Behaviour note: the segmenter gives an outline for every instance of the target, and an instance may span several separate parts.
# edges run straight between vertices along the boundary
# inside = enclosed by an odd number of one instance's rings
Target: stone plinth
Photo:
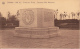
[[[15,36],[23,37],[32,38],[48,38],[53,37],[58,35],[58,32],[59,28],[58,27],[48,28],[31,28],[21,27],[17,27],[15,28],[17,33],[16,32]]]
[[[57,35],[58,33],[59,28],[54,26],[54,10],[41,8],[32,8],[28,9],[23,9],[19,10],[19,14],[21,14],[17,17],[19,17],[19,27],[16,27],[15,30],[16,31],[15,35],[18,36],[22,37],[35,38],[49,38]]]

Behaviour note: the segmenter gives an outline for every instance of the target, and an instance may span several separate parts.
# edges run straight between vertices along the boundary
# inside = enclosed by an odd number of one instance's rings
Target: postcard
[[[0,47],[1,49],[16,48],[23,48],[21,49],[28,48],[51,48],[55,49],[56,47],[56,49],[61,48],[65,49],[68,48],[75,48],[75,49],[79,48],[79,33],[80,29],[79,31],[80,25],[79,27],[80,21],[80,0],[0,0]]]

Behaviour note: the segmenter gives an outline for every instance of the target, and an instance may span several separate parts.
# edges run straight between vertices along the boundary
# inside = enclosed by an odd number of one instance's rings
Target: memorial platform
[[[32,38],[49,38],[55,36],[59,35],[58,34],[59,27],[55,27],[54,22],[54,18],[55,14],[54,10],[50,9],[40,8],[30,8],[28,9],[21,9],[17,12],[19,12],[19,17],[18,15],[19,19],[19,27],[16,27],[15,30],[15,36],[23,37]]]
[[[57,33],[59,29],[60,28],[56,27],[51,28],[53,27],[45,28],[32,28],[20,27],[16,27],[15,29],[16,31],[15,36],[23,37],[32,38],[48,38],[53,37],[58,35],[58,33]]]

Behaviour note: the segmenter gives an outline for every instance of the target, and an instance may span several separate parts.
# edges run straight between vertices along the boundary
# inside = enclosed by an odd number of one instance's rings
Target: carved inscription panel
[[[26,10],[21,14],[23,14],[22,19],[23,23],[27,25],[29,25],[33,23],[34,19],[34,12],[31,10]]]

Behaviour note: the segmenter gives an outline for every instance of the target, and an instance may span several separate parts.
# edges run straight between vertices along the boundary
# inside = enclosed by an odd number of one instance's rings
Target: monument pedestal
[[[22,9],[18,11],[19,13],[19,27],[16,27],[15,30],[16,34],[15,32],[15,36],[25,37],[32,38],[48,38],[52,37],[57,36],[58,32],[58,29],[60,28],[56,27],[55,28],[54,21],[54,17],[55,15],[54,10],[41,8],[31,8],[29,9]]]
[[[51,28],[53,27],[45,28],[32,28],[20,27],[16,27],[15,30],[16,31],[15,36],[23,37],[32,38],[48,38],[53,37],[58,35],[58,31],[59,29],[60,28],[56,27]]]

